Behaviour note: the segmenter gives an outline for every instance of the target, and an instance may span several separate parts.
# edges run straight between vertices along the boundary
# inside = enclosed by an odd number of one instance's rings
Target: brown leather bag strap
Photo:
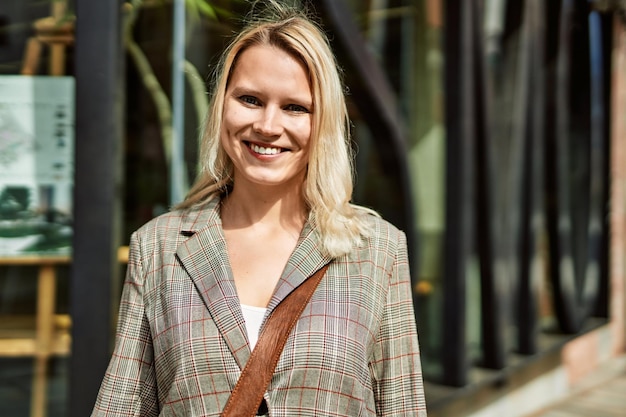
[[[326,264],[294,290],[279,304],[268,318],[259,337],[258,341],[235,386],[221,415],[223,417],[240,417],[255,416],[263,398],[264,393],[271,379],[280,356],[288,337],[330,264]]]

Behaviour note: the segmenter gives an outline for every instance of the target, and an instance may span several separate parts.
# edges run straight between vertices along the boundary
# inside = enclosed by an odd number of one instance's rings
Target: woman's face
[[[313,103],[311,90],[306,69],[301,62],[281,49],[270,46],[252,46],[241,53],[232,74],[225,94],[221,140],[222,145],[234,164],[234,187],[244,182],[257,186],[292,186],[297,187],[303,183],[309,158]]]

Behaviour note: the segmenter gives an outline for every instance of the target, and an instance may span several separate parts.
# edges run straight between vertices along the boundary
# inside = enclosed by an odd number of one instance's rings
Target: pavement
[[[626,417],[626,355],[610,361],[607,365],[585,378],[584,382],[578,385],[566,399],[559,401],[549,407],[526,417]]]

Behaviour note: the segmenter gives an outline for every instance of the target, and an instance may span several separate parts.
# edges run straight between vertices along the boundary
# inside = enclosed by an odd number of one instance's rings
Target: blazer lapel
[[[199,211],[197,216],[190,216],[181,229],[182,234],[190,237],[181,243],[176,253],[182,264],[195,284],[217,327],[241,369],[243,369],[250,355],[244,321],[229,262],[227,248],[219,213],[219,198],[214,198],[207,206]],[[297,246],[287,263],[268,306],[267,316],[284,298],[321,267],[332,259],[321,253],[315,220],[312,216],[302,230]]]
[[[201,212],[198,217],[190,221],[181,229],[181,233],[190,237],[177,248],[176,254],[197,288],[217,327],[242,370],[248,359],[250,352],[245,334],[245,325],[231,271],[225,239],[223,234],[219,212],[219,198],[214,198]]]
[[[278,283],[273,296],[268,306],[268,313],[272,311],[283,299],[310,276],[324,265],[332,260],[321,252],[321,247],[317,232],[315,220],[312,216],[305,225],[302,231],[297,245],[288,262]]]

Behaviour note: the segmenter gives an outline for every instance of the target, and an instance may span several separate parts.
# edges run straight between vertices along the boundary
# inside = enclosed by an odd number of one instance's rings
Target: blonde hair
[[[353,171],[351,150],[349,140],[349,120],[341,81],[336,61],[327,38],[320,27],[301,10],[269,1],[270,16],[256,18],[237,35],[224,52],[217,68],[214,93],[201,140],[201,166],[199,175],[185,200],[177,207],[186,208],[201,204],[223,193],[233,185],[233,165],[221,145],[220,135],[225,94],[231,75],[239,57],[244,50],[255,45],[269,45],[280,48],[301,61],[307,69],[313,96],[313,115],[310,156],[303,192],[303,197],[318,227],[323,252],[333,257],[345,254],[360,243],[367,230],[362,216],[363,212],[350,204],[353,188]]]

